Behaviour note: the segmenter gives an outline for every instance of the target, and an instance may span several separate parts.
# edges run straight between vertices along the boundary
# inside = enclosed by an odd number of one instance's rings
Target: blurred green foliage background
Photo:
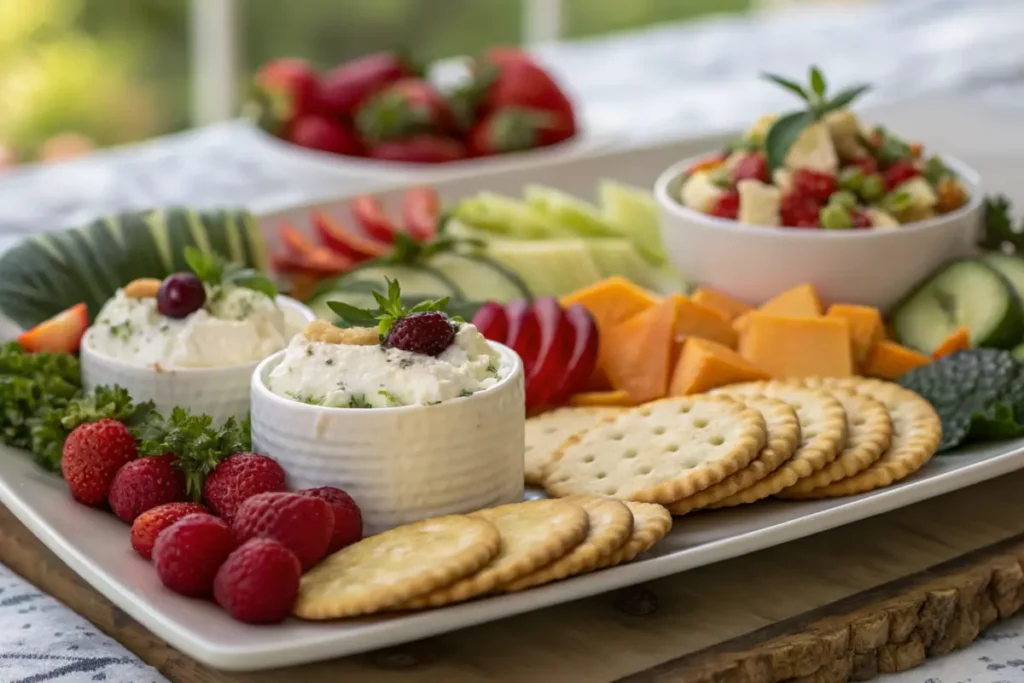
[[[21,158],[30,158],[49,137],[68,131],[81,132],[103,146],[129,142],[189,127],[189,2],[185,0],[0,0],[0,145],[16,150]],[[421,60],[475,53],[490,44],[521,43],[522,0],[240,0],[243,80],[265,61],[280,56],[301,56],[324,68],[374,50],[402,47]],[[565,38],[586,37],[668,21],[684,21],[714,13],[747,11],[752,0],[565,0]]]

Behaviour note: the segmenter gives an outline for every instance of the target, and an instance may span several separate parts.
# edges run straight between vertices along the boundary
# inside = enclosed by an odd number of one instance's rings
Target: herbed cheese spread
[[[500,357],[473,324],[459,323],[454,342],[437,357],[374,344],[333,343],[310,339],[300,333],[292,339],[281,362],[269,373],[266,382],[271,392],[290,399],[315,405],[343,408],[381,408],[414,405],[429,405],[473,394],[491,387],[500,381]]]
[[[225,367],[258,361],[285,347],[290,337],[300,329],[304,321],[284,310],[271,297],[248,288],[231,286],[208,286],[206,303],[203,307],[183,318],[177,319],[161,315],[157,309],[157,300],[152,297],[138,298],[127,296],[121,289],[104,306],[83,339],[83,344],[95,353],[133,365],[169,368]]]

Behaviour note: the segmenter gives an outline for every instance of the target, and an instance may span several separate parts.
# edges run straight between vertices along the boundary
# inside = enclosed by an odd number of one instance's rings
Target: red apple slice
[[[483,304],[472,318],[472,324],[477,327],[481,334],[489,340],[501,343],[505,343],[508,339],[509,325],[508,317],[503,306],[497,302],[489,301]]]
[[[396,228],[386,213],[382,204],[379,199],[371,195],[361,195],[352,200],[351,209],[356,220],[369,237],[389,245],[394,242]]]
[[[24,350],[31,353],[40,352],[59,352],[72,353],[78,350],[82,338],[89,324],[87,307],[85,303],[80,303],[41,323],[20,335],[17,340]]]
[[[312,214],[313,221],[318,237],[325,246],[357,262],[363,261],[378,257],[389,253],[391,249],[390,245],[377,241],[365,238],[355,234],[323,213],[315,210]]]
[[[599,335],[597,327],[592,316],[586,308],[580,304],[574,304],[565,309],[565,316],[569,325],[573,330],[573,346],[560,382],[557,388],[548,398],[549,403],[556,405],[563,403],[571,396],[583,390],[597,365]]]
[[[508,321],[508,332],[506,345],[513,349],[521,358],[524,366],[524,376],[528,377],[534,366],[537,356],[540,339],[540,328],[538,319],[529,302],[525,300],[517,300],[506,305],[505,310]]]
[[[566,364],[574,348],[575,331],[557,299],[553,297],[541,297],[534,302],[533,310],[539,324],[540,336],[536,361],[526,380],[526,405],[528,413],[545,405],[554,392],[560,388],[564,377]]]

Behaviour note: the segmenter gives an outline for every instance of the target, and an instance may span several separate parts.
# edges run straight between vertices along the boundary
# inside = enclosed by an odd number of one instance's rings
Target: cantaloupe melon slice
[[[643,312],[611,328],[602,337],[600,362],[614,389],[626,391],[632,403],[641,403],[663,397],[667,394],[670,375],[672,368],[674,331],[678,309],[675,301],[668,298]]]

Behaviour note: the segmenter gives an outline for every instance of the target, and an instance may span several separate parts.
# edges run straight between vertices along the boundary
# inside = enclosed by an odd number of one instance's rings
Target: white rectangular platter
[[[278,626],[252,627],[234,621],[212,603],[183,598],[163,588],[151,566],[130,549],[128,527],[107,512],[85,508],[72,501],[61,479],[38,468],[27,453],[0,446],[0,499],[43,543],[93,587],[159,637],[196,660],[215,668],[244,671],[280,667],[342,656],[402,643],[601,593],[743,555],[898,508],[1024,468],[1024,439],[972,447],[956,454],[936,457],[919,473],[896,486],[855,497],[814,502],[767,502],[739,508],[703,513],[678,519],[672,532],[646,556],[628,564],[522,592],[419,613],[318,623],[290,620]]]

